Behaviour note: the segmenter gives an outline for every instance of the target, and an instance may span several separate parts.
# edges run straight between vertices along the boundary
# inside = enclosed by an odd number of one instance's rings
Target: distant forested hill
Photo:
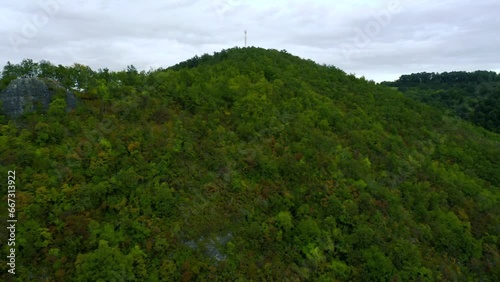
[[[56,66],[44,61],[37,63],[30,60],[6,65],[0,81],[0,87],[5,87],[17,76],[30,72],[47,82],[53,81],[71,90],[80,102],[76,109],[67,111],[63,95],[54,95],[47,111],[27,113],[14,120],[0,115],[0,170],[6,182],[8,170],[16,170],[16,273],[18,281],[42,280],[47,281],[500,281],[499,231],[500,227],[500,135],[444,114],[440,110],[406,97],[400,92],[348,74],[332,66],[323,66],[281,51],[252,48],[231,49],[191,59],[169,68],[140,73],[131,65],[124,71],[94,70],[82,65]],[[3,187],[1,217],[7,218],[7,188]],[[9,281],[8,265],[2,262],[0,280]],[[3,242],[1,256],[5,258],[10,248]],[[3,228],[0,237],[8,238],[7,229]]]
[[[396,87],[408,96],[428,104],[449,110],[451,113],[494,132],[500,133],[500,74],[489,71],[477,71],[475,72],[419,73],[408,75],[402,75],[397,81],[391,82],[384,82],[383,84]]]

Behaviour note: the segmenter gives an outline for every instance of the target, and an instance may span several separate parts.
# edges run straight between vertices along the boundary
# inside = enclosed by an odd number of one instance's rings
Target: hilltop
[[[85,66],[57,67],[45,62],[32,66],[43,76],[55,77],[65,87],[79,87],[75,94],[82,102],[75,111],[65,112],[53,101],[46,115],[36,113],[23,116],[18,125],[5,117],[0,127],[0,164],[3,170],[16,170],[18,177],[18,278],[87,281],[109,280],[158,281],[226,281],[235,280],[274,281],[498,281],[500,277],[500,257],[498,251],[500,167],[500,136],[496,134],[444,114],[438,109],[406,96],[393,88],[355,77],[333,66],[320,65],[285,52],[250,47],[231,49],[190,59],[169,68],[139,73],[132,65],[123,71],[93,70]],[[8,76],[4,75],[0,85],[7,85]]]

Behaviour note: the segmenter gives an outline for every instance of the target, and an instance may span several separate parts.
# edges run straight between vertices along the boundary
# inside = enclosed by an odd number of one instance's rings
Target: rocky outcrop
[[[193,240],[185,242],[186,245],[193,249],[197,249],[202,248],[204,252],[208,257],[217,261],[221,261],[225,260],[227,256],[221,250],[226,247],[229,241],[232,239],[233,235],[230,231],[224,235],[219,235],[212,238],[207,238],[203,237],[203,236],[196,241]]]
[[[25,113],[31,112],[37,109],[47,110],[55,91],[48,86],[45,82],[38,78],[34,77],[24,77],[13,80],[0,94],[0,101],[2,102],[3,112],[6,116],[13,118],[18,117]],[[76,108],[77,100],[73,93],[66,91],[66,96],[67,108],[68,110]]]

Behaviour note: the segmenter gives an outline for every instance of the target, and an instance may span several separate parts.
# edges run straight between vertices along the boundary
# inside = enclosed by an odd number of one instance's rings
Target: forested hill
[[[26,60],[18,65],[8,64],[4,69],[1,86],[26,70],[71,89],[81,102],[77,109],[67,112],[63,98],[55,95],[46,112],[28,113],[15,120],[0,116],[0,163],[3,175],[15,169],[17,178],[16,272],[18,280],[77,281],[494,281],[500,281],[499,231],[500,225],[500,136],[444,114],[439,110],[404,96],[401,92],[349,75],[334,67],[319,65],[281,51],[252,48],[235,48],[191,59],[167,69],[139,73],[132,65],[123,71],[93,70],[80,64],[67,67]],[[10,279],[7,263],[0,265],[2,281]],[[8,247],[4,243],[1,256],[6,257]],[[1,237],[8,238],[4,227]]]
[[[475,72],[419,73],[408,75],[402,75],[397,81],[391,82],[384,82],[383,84],[396,87],[406,95],[410,97],[431,105],[446,109],[452,114],[483,127],[496,133],[500,133],[500,74],[489,71],[477,71]]]

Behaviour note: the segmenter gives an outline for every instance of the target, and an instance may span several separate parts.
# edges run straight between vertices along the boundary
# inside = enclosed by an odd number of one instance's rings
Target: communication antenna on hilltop
[[[244,33],[244,41],[245,45],[244,45],[246,48],[247,44],[247,30],[245,30]]]

